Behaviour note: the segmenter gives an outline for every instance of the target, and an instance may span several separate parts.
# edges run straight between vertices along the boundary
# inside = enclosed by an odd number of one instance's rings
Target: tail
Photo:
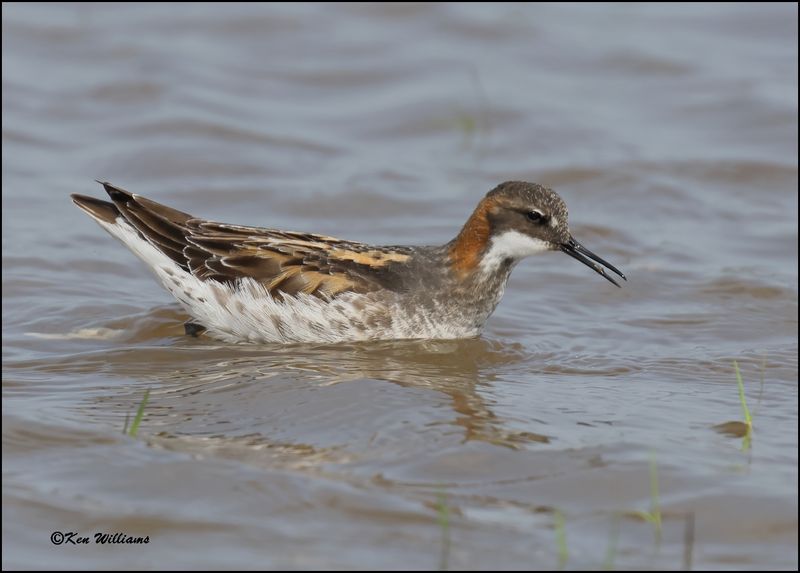
[[[97,199],[89,196],[77,194],[69,195],[75,204],[93,218],[99,222],[113,224],[117,218],[121,216],[120,212],[113,203]]]
[[[171,292],[190,314],[196,302],[191,296],[192,284],[198,280],[191,275],[183,249],[186,245],[186,224],[192,216],[131,193],[105,182],[98,182],[104,187],[110,198],[110,202],[83,195],[71,195],[73,202],[90,216],[110,234],[120,241],[150,268],[164,287]],[[202,332],[203,326],[187,322],[186,333],[195,335]]]
[[[105,201],[88,196],[75,194],[71,195],[73,202],[90,216],[112,235],[119,239],[138,255],[141,256],[130,242],[131,235],[136,236],[188,271],[187,260],[182,251],[187,245],[185,224],[192,216],[124,190],[109,183],[98,181],[109,195],[111,202]]]

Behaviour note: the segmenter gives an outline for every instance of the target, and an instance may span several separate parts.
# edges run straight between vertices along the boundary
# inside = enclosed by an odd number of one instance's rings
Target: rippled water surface
[[[328,5],[3,5],[3,568],[555,568],[672,568],[795,569],[797,565],[797,291],[797,5],[634,6]],[[482,339],[334,345],[239,346],[183,336],[184,314],[139,262],[68,201],[69,193],[102,194],[92,179],[104,179],[194,214],[225,221],[323,233],[373,243],[443,243],[453,236],[482,195],[502,180],[523,179],[551,185],[566,199],[574,236],[629,275],[621,291],[562,254],[551,253],[520,263]],[[146,546],[55,546],[50,539],[53,531],[150,536]],[[755,430],[747,447],[733,361],[739,364]],[[136,438],[122,434],[147,390],[151,392]],[[652,469],[656,468],[661,537],[653,523]]]

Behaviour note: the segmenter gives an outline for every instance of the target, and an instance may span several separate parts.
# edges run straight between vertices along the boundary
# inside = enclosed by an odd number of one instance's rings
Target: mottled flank
[[[108,183],[102,183],[112,202],[74,195],[73,201],[146,263],[192,318],[185,326],[186,333],[195,336],[202,333],[231,342],[335,342],[353,340],[419,338],[460,338],[477,336],[502,297],[509,274],[518,260],[530,255],[571,245],[565,204],[552,190],[530,183],[508,181],[487,194],[454,240],[441,247],[373,246],[319,235],[220,223],[202,219],[126,191]],[[576,243],[570,255],[604,262]]]

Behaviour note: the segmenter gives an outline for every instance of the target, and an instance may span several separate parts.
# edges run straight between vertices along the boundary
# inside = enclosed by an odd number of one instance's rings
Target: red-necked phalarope
[[[186,326],[187,334],[205,331],[213,337],[232,342],[335,342],[374,339],[462,338],[479,336],[484,324],[501,299],[511,270],[520,259],[543,251],[560,250],[582,262],[619,287],[602,266],[625,278],[621,272],[573,239],[567,225],[567,206],[555,192],[538,184],[511,181],[500,184],[483,198],[458,235],[444,246],[373,246],[326,236],[219,223],[198,218],[103,182],[112,203],[86,196],[71,195],[76,204],[145,262],[193,319]]]

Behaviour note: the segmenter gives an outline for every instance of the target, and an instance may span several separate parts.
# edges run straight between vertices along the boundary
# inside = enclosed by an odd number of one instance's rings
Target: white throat
[[[550,250],[549,243],[529,236],[516,231],[507,231],[493,238],[487,252],[481,260],[480,267],[483,272],[494,272],[504,261],[511,260],[515,263],[522,258]]]

